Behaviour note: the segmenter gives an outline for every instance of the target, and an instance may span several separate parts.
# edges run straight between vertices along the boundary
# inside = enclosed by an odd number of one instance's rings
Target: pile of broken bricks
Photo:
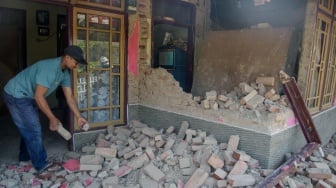
[[[201,187],[205,188],[240,187],[254,187],[274,170],[270,169],[264,169],[259,166],[259,162],[243,151],[239,150],[239,135],[231,135],[227,143],[219,143],[215,137],[201,130],[193,130],[185,120],[179,127],[170,127],[164,130],[156,130],[139,121],[133,120],[126,126],[115,127],[109,126],[104,134],[99,134],[95,142],[84,146],[77,152],[68,152],[59,159],[60,165],[38,176],[33,175],[35,171],[30,163],[8,164],[0,164],[0,187],[30,187],[39,188],[44,187],[59,188],[80,188],[84,187],[95,188],[121,187],[126,188],[151,187],[174,188],[192,188]],[[297,171],[282,179],[279,186],[284,187],[336,187],[335,173],[336,169],[336,135],[326,146],[325,157],[320,156],[317,151],[303,163],[298,164]]]
[[[214,90],[206,92],[203,99],[199,96],[194,96],[194,101],[199,102],[204,109],[210,109],[217,110],[220,108],[234,110],[238,110],[241,106],[249,110],[254,110],[256,109],[261,110],[265,110],[272,113],[280,112],[282,106],[286,107],[288,104],[287,99],[285,95],[280,96],[274,89],[275,79],[274,77],[257,77],[256,81],[250,84],[242,82],[231,91],[230,92],[222,91],[218,92]],[[262,106],[262,108],[258,108],[258,106]]]

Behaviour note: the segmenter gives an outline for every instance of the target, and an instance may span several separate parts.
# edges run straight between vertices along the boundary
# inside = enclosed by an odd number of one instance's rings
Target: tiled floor
[[[0,119],[0,164],[5,163],[13,163],[18,162],[19,145],[21,137],[16,127],[9,116],[1,116]],[[48,159],[58,159],[64,155],[64,153],[69,152],[68,142],[65,140],[55,132],[49,130],[49,126],[47,121],[42,119],[43,141],[48,154]]]

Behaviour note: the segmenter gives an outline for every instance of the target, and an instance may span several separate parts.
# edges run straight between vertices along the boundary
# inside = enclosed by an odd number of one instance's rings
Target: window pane
[[[329,8],[329,1],[331,0],[323,0],[323,6],[327,8]]]
[[[110,22],[109,18],[110,17],[97,15],[91,14],[88,15],[89,21],[89,28],[94,29],[109,30],[110,28]]]
[[[120,105],[120,76],[116,75],[115,74],[112,78],[112,104],[115,105]]]
[[[77,81],[77,97],[78,105],[80,109],[89,107],[88,106],[87,103],[87,83],[85,74],[78,74]]]
[[[120,64],[120,43],[118,42],[112,42],[112,64]]]
[[[111,0],[88,0],[91,2],[101,4],[109,5],[109,1]]]
[[[117,45],[119,46],[120,40],[120,34],[114,33],[113,32],[112,38],[112,42],[119,43],[114,45]]]
[[[112,119],[115,120],[121,119],[120,118],[120,109],[118,108],[114,108],[112,111]]]
[[[109,41],[110,36],[109,33],[105,32],[100,32],[90,31],[89,41],[89,64],[90,68],[97,68],[102,67],[108,65],[109,57],[109,45],[110,39]]]
[[[99,122],[109,121],[109,111],[111,111],[107,109],[104,109],[100,110],[96,110],[90,111],[90,122],[94,123]]]
[[[112,67],[112,72],[115,73],[120,73],[120,66],[114,65]]]
[[[117,18],[113,18],[112,21],[112,30],[115,31],[120,31],[121,25],[121,20]]]
[[[77,30],[77,45],[82,49],[84,53],[84,57],[86,57],[85,53],[86,53],[87,46],[86,33],[87,33],[86,30],[79,30],[81,29]],[[77,72],[80,73],[85,73],[87,70],[87,66],[83,65],[80,64],[78,68],[77,67]]]
[[[95,5],[99,5],[99,7],[106,6],[116,8],[121,8],[122,6],[122,2],[126,2],[125,1],[119,0],[77,0],[77,3],[81,4],[85,4],[89,3],[89,4],[94,6]],[[62,0],[65,1],[67,0]]]
[[[90,75],[90,107],[107,107],[110,105],[109,98],[110,94],[109,81],[109,72],[107,71],[93,71]]]
[[[112,0],[112,6],[115,7],[119,7],[120,9],[121,5],[121,0]]]
[[[77,23],[78,27],[86,27],[86,14],[84,13],[78,13],[77,16]]]

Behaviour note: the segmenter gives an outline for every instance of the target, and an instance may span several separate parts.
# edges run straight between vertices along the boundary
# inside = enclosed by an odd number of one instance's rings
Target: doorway
[[[25,51],[26,40],[25,35],[26,37],[26,12],[23,10],[14,9],[6,8],[0,8],[0,18],[4,18],[0,20],[0,56],[0,87],[1,93],[7,81],[27,66],[26,61],[26,49]],[[8,112],[6,107],[2,100],[0,100],[0,116],[7,116]],[[4,19],[6,18],[12,18],[10,19]]]

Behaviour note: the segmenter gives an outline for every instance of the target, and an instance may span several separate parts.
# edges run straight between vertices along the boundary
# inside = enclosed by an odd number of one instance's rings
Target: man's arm
[[[53,131],[57,130],[58,126],[59,126],[60,122],[52,112],[45,98],[45,94],[47,93],[48,89],[48,88],[41,85],[37,85],[35,91],[35,93],[34,98],[40,110],[48,117],[49,121],[49,129]]]
[[[79,111],[77,103],[73,95],[72,91],[70,87],[62,87],[63,91],[64,94],[68,105],[71,110],[74,114],[78,121],[78,125],[80,128],[87,122],[81,115],[80,111]]]

